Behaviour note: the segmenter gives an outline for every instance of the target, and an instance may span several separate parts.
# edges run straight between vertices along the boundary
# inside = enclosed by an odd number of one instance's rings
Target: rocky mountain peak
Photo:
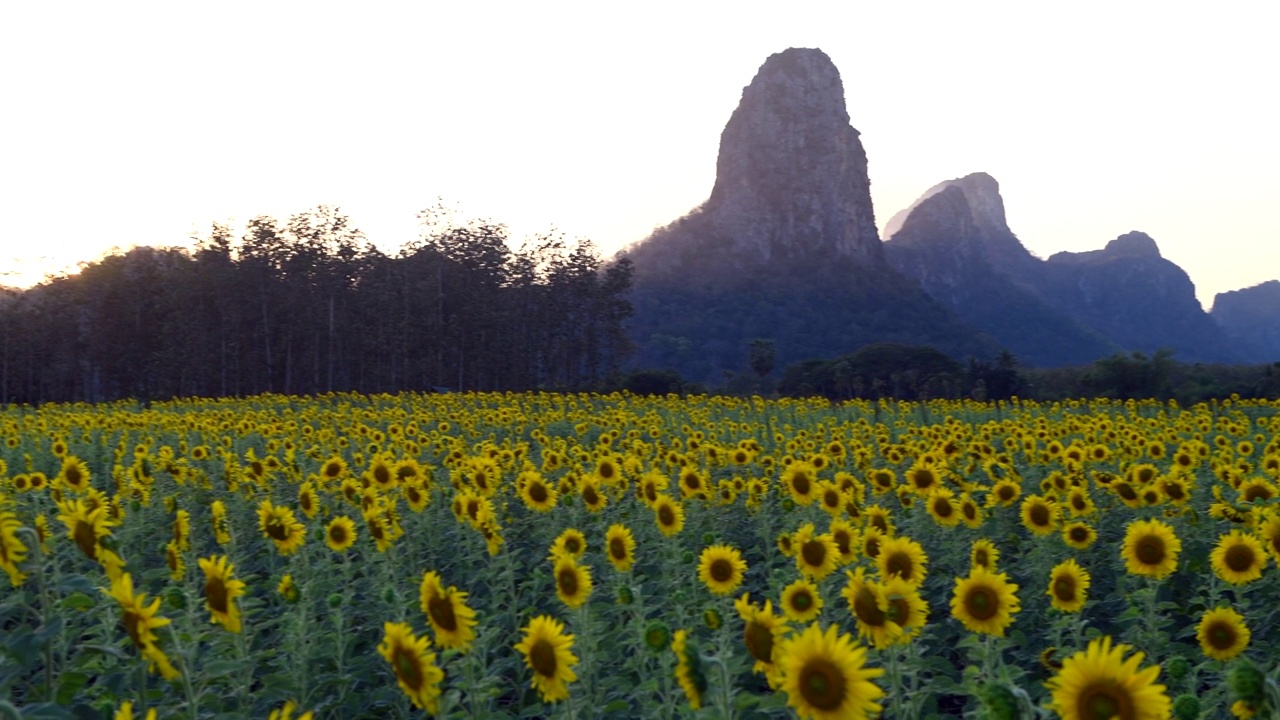
[[[857,131],[850,124],[840,72],[822,50],[793,48],[770,56],[744,91],[722,134],[714,188],[702,211],[737,250],[765,260],[839,256],[880,260],[881,255],[869,190],[866,156]]]
[[[1138,231],[1131,231],[1112,240],[1104,247],[1104,252],[1110,255],[1158,258],[1162,257],[1155,241],[1145,233]]]

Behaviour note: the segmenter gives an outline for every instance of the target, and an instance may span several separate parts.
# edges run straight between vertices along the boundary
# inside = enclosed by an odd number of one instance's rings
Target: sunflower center
[[[1116,492],[1120,495],[1122,499],[1130,501],[1136,500],[1138,496],[1136,491],[1131,486],[1126,483],[1121,483],[1116,488]]]
[[[557,574],[557,585],[562,593],[569,597],[573,597],[577,595],[579,587],[577,572],[571,567],[566,567]]]
[[[1088,539],[1089,533],[1085,528],[1078,526],[1072,528],[1069,532],[1070,539],[1074,542],[1079,543],[1085,543]]]
[[[1138,540],[1135,549],[1135,555],[1140,562],[1147,565],[1159,565],[1165,558],[1165,543],[1161,538],[1151,535],[1147,535]]]
[[[675,514],[671,507],[667,505],[664,505],[659,508],[658,515],[659,522],[664,526],[671,526],[675,524]]]
[[[329,528],[329,537],[332,543],[335,544],[340,545],[345,543],[347,539],[347,533],[345,527],[341,525],[335,525]]]
[[[1040,526],[1046,526],[1050,524],[1050,510],[1044,505],[1040,504],[1036,504],[1029,510],[1029,517],[1033,525]]]
[[[901,626],[905,627],[910,614],[910,607],[906,599],[896,596],[889,600],[886,615],[887,619]]]
[[[1183,488],[1179,483],[1169,483],[1164,487],[1165,494],[1172,500],[1177,501],[1183,499],[1185,495]]]
[[[1250,570],[1254,565],[1256,560],[1254,552],[1248,545],[1238,544],[1229,547],[1224,555],[1224,562],[1227,567],[1234,572],[1241,573]]]
[[[549,496],[545,486],[538,482],[532,482],[528,488],[528,494],[531,500],[536,504],[540,504],[546,502]]]
[[[1063,602],[1071,602],[1075,600],[1076,596],[1076,584],[1074,579],[1067,575],[1062,575],[1055,579],[1053,585],[1054,596],[1059,600]]]
[[[142,648],[143,644],[140,633],[139,627],[141,618],[135,613],[131,611],[125,611],[122,621],[128,635],[137,648]]]
[[[920,469],[913,476],[913,481],[917,489],[921,490],[925,490],[933,486],[935,482],[935,477],[931,470]]]
[[[887,614],[879,608],[874,594],[868,589],[864,587],[859,589],[855,596],[853,608],[855,614],[859,621],[869,626],[876,627],[883,626],[887,619]]]
[[[752,621],[747,623],[744,633],[745,644],[750,654],[757,660],[764,663],[771,663],[774,643],[773,633],[761,623]]]
[[[582,495],[585,502],[589,505],[594,505],[599,502],[600,497],[593,485],[589,485],[583,488]]]
[[[815,567],[819,567],[823,566],[827,559],[827,549],[825,544],[819,540],[814,539],[805,542],[801,548],[801,554],[806,564]]]
[[[1077,715],[1084,720],[1132,720],[1138,717],[1128,690],[1112,681],[1105,681],[1088,685],[1080,692],[1077,704]]]
[[[985,567],[989,567],[989,556],[985,550],[979,549],[974,552],[973,561],[974,565]]]
[[[908,582],[912,580],[914,567],[912,560],[906,553],[896,552],[888,556],[885,563],[886,575],[892,575],[896,574]]]
[[[627,557],[626,545],[622,537],[615,537],[609,540],[609,550],[610,556],[619,561],[625,560]]]
[[[800,670],[798,683],[800,692],[806,702],[821,711],[833,712],[845,702],[847,694],[847,681],[837,664],[824,657],[817,657],[808,661]]]
[[[528,655],[529,662],[535,672],[544,677],[555,678],[558,665],[555,650],[551,643],[545,639],[538,639],[530,649]]]
[[[409,688],[416,691],[422,686],[424,680],[419,660],[408,648],[397,647],[394,652],[392,664],[395,669],[398,679]]]
[[[984,586],[979,586],[970,589],[966,596],[964,604],[968,614],[980,621],[988,620],[998,615],[999,609],[998,599],[992,589]]]
[[[997,497],[1002,501],[1008,502],[1014,498],[1014,488],[1007,485],[1002,485],[997,490]]]
[[[811,489],[811,481],[807,474],[802,472],[797,472],[793,478],[792,482],[792,486],[798,494],[805,495],[809,493]]]
[[[85,555],[91,559],[96,558],[96,551],[97,537],[93,524],[82,520],[77,520],[74,532],[74,539],[76,543]]]
[[[278,518],[273,518],[266,523],[266,532],[268,536],[277,541],[285,541],[289,536],[289,528],[283,521]]]
[[[651,483],[646,483],[643,487],[643,495],[650,503],[655,502],[657,498],[657,486]]]
[[[564,545],[565,550],[572,554],[576,555],[581,552],[581,546],[579,540],[574,537],[565,538]]]
[[[452,601],[446,595],[437,595],[428,600],[428,612],[433,623],[438,627],[446,631],[452,632],[459,628]]]
[[[726,583],[731,581],[734,575],[734,570],[733,565],[729,560],[722,558],[718,558],[710,563],[708,574],[715,581],[721,583]]]
[[[226,586],[221,578],[212,578],[206,581],[204,591],[207,603],[211,610],[216,613],[227,613],[229,606],[228,594]]]
[[[605,480],[609,480],[613,478],[615,474],[615,470],[612,463],[601,463],[598,469],[598,473],[601,478]]]
[[[74,488],[79,488],[83,478],[78,468],[74,467],[68,468],[65,474],[65,482]]]
[[[170,570],[174,572],[178,571],[179,555],[174,549],[171,548],[166,550],[166,563]]]
[[[944,498],[937,498],[933,503],[933,509],[935,514],[942,518],[949,518],[953,513],[954,509],[948,499]]]
[[[872,536],[868,537],[864,545],[864,554],[871,558],[875,558],[879,556],[880,552],[880,538]]]
[[[1234,647],[1237,639],[1237,634],[1234,628],[1224,623],[1214,623],[1209,629],[1206,635],[1210,644],[1217,650],[1228,650]]]
[[[974,505],[966,503],[961,508],[962,513],[967,520],[975,520],[977,517],[977,509]]]

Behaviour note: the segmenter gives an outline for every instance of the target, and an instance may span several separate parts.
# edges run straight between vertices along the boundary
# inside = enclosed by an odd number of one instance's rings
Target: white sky
[[[374,242],[390,252],[417,235],[415,213],[442,196],[471,215],[508,223],[518,237],[556,227],[572,237],[589,237],[609,254],[690,210],[710,194],[721,129],[765,57],[790,46],[821,47],[842,73],[852,124],[863,134],[879,226],[938,181],[981,170],[998,178],[1013,230],[1035,254],[1095,249],[1130,229],[1146,231],[1191,276],[1206,307],[1217,293],[1280,277],[1280,41],[1280,3],[980,2],[699,3],[651,1],[623,10],[615,3],[349,3],[344,10],[320,3],[47,3],[14,1],[0,5],[0,283],[23,285],[118,245],[182,245],[213,221],[242,222],[263,212],[281,218],[323,203],[340,206]]]

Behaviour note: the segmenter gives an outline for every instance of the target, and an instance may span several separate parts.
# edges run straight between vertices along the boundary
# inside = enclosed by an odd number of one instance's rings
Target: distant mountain
[[[930,296],[952,308],[960,317],[985,331],[1029,365],[1084,364],[1122,349],[1106,337],[1057,309],[1041,296],[1036,285],[1045,264],[1030,254],[1007,226],[998,183],[984,172],[937,184],[886,227],[885,255],[899,272],[920,284]]]
[[[635,267],[631,329],[639,366],[670,366],[695,379],[719,382],[724,372],[745,370],[746,342],[755,337],[773,338],[779,367],[796,360],[850,352],[867,343],[885,340],[931,344],[953,355],[992,355],[998,347],[903,277],[886,261],[874,222],[865,152],[849,119],[839,72],[822,50],[793,48],[769,57],[747,88],[722,133],[715,184],[706,203],[625,251]]]
[[[1239,362],[1254,359],[1241,343],[1231,343],[1197,302],[1192,282],[1181,268],[1161,256],[1154,240],[1138,231],[1122,235],[1101,250],[1078,253],[1061,252],[1043,261],[1029,253],[1007,225],[998,183],[984,172],[936,184],[886,225],[885,252],[894,266],[967,321],[984,330],[1026,362],[1043,366],[1083,364],[1120,351],[1139,351],[1150,354],[1161,348],[1173,349],[1176,358],[1190,362]]]
[[[1263,362],[1280,362],[1280,281],[1272,280],[1254,286],[1216,295],[1210,315],[1233,341],[1246,343],[1254,348]]]

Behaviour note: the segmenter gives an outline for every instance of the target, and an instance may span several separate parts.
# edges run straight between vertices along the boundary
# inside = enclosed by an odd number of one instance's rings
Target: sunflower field
[[[0,718],[621,718],[1061,718],[1065,720],[1280,717],[1280,403],[1230,400],[1184,408],[1171,403],[1096,400],[1062,403],[939,401],[926,403],[534,393],[354,395],[7,407],[0,421]]]

